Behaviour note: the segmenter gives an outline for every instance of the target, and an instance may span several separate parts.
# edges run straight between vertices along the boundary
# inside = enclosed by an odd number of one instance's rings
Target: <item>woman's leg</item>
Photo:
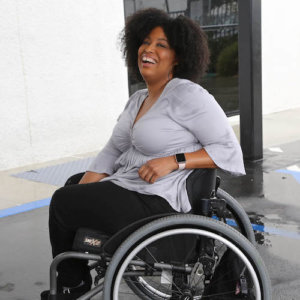
[[[143,195],[132,191],[127,190],[108,181],[95,183],[76,185],[68,185],[56,191],[53,196],[50,206],[49,224],[50,238],[52,248],[53,258],[60,253],[72,250],[73,241],[77,228],[84,227],[98,229],[108,234],[113,234],[129,224],[140,219],[156,214],[167,212],[175,212],[166,200],[158,196]],[[60,264],[58,271],[60,284],[64,286],[77,286],[82,280],[84,275],[87,271],[86,264],[80,261],[66,260]]]

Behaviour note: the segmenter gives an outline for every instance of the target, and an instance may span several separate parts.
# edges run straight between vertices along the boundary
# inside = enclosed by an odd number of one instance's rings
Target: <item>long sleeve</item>
[[[179,85],[173,91],[174,97],[170,102],[170,114],[174,119],[178,123],[192,133],[209,155],[218,167],[234,175],[244,175],[245,173],[241,148],[223,110],[211,95],[204,89],[198,85],[192,83],[183,87]]]
[[[131,122],[130,115],[130,110],[128,107],[132,101],[138,97],[141,91],[138,91],[132,95],[127,102],[122,113],[121,113],[117,119],[117,122],[114,128],[111,136],[104,148],[100,151],[87,170],[98,173],[106,173],[112,175],[116,170],[114,169],[117,159],[129,148],[131,144],[130,137],[130,126]]]
[[[110,175],[114,174],[114,166],[115,162],[117,159],[122,153],[114,144],[111,137],[105,146],[99,153],[95,158],[87,170],[88,171],[90,171],[98,173],[106,173]]]

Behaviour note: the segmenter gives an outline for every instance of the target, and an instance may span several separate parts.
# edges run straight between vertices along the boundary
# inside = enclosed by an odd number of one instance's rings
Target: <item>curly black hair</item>
[[[185,16],[179,16],[175,18],[171,18],[168,14],[161,10],[152,8],[140,10],[128,17],[121,37],[122,51],[127,65],[131,74],[139,81],[144,81],[139,71],[138,64],[138,49],[144,40],[155,27],[162,27],[167,38],[170,46],[175,51],[178,64],[174,68],[173,73],[173,77],[188,79],[194,82],[198,83],[207,69],[209,62],[209,52],[206,35],[197,23]]]

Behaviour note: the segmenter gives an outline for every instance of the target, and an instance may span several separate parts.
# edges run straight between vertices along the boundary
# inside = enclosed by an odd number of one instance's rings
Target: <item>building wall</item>
[[[123,0],[98,1],[66,0],[40,1],[34,0],[0,0],[0,164],[0,170],[12,168],[98,150],[102,148],[109,136],[117,118],[128,98],[127,73],[118,44],[118,36],[124,24]],[[300,4],[299,0],[262,0],[262,53],[263,87],[263,114],[300,107],[300,98],[298,90],[300,79],[300,20],[299,16]]]
[[[262,6],[262,79],[263,113],[266,114],[293,108],[300,107],[300,95],[299,91],[300,79],[300,20],[299,16],[300,8],[300,0],[261,0]]]
[[[102,1],[63,0],[45,1],[23,0],[16,1],[0,0],[0,7],[0,145],[0,170],[12,168],[97,150],[102,148],[110,134],[117,117],[122,110],[128,98],[127,72],[118,43],[118,36],[124,25],[124,14],[123,1],[118,0]]]

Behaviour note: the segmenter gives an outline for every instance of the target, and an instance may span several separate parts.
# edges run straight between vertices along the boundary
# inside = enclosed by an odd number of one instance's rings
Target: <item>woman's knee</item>
[[[56,210],[59,208],[64,208],[69,197],[68,196],[67,188],[63,187],[55,191],[51,199],[50,206],[50,210],[56,209],[54,210]]]

